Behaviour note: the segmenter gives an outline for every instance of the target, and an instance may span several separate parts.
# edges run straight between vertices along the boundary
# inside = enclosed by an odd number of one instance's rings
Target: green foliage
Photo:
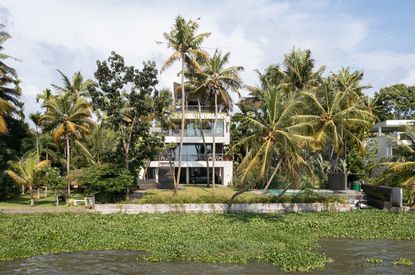
[[[112,155],[112,161],[118,163],[123,164],[125,169],[129,170],[132,174],[137,172],[135,170],[142,166],[145,160],[155,153],[147,150],[143,153],[140,149],[140,146],[135,146],[140,142],[144,144],[153,142],[153,136],[149,133],[150,125],[154,113],[160,108],[159,104],[155,104],[155,100],[159,94],[155,87],[158,83],[157,76],[157,71],[155,63],[150,61],[144,62],[142,70],[137,69],[133,66],[126,66],[123,56],[112,52],[109,58],[103,61],[97,61],[97,69],[94,75],[98,82],[98,85],[89,87],[89,92],[91,96],[94,108],[106,117],[105,124],[115,130],[118,138],[116,148],[116,153]]]
[[[381,258],[377,258],[371,257],[373,258],[366,258],[366,262],[369,263],[375,264],[379,264],[383,263],[383,259]]]
[[[374,97],[375,101],[375,113],[378,117],[381,122],[388,119],[412,119],[415,111],[415,86],[408,86],[404,84],[395,84],[390,86],[383,88],[376,92]]]
[[[126,203],[153,204],[161,204],[165,203],[172,204],[199,203],[228,203],[234,191],[232,189],[224,188],[218,188],[213,195],[210,188],[200,187],[186,187],[185,189],[179,190],[177,196],[172,196],[171,193],[165,190],[148,190],[144,192],[143,196],[133,201],[129,201]],[[337,203],[335,202],[343,203],[345,202],[344,198],[337,196],[325,196],[306,188],[305,190],[293,196],[284,195],[280,197],[276,195],[248,192],[236,198],[234,202],[239,203]]]
[[[366,210],[344,213],[332,212],[310,213],[297,213],[280,215],[272,214],[167,214],[137,215],[64,214],[0,215],[0,259],[4,260],[43,254],[88,250],[120,249],[143,250],[149,252],[142,258],[153,261],[198,261],[216,263],[244,263],[253,260],[272,263],[287,271],[307,271],[322,267],[332,260],[319,251],[318,240],[327,238],[396,239],[415,240],[415,213],[393,213],[375,210]],[[29,228],[31,234],[21,234]]]
[[[134,177],[127,171],[114,165],[106,164],[100,166],[92,167],[84,169],[83,174],[80,180],[82,186],[87,194],[95,194],[96,200],[98,202],[104,203],[107,202],[114,202],[122,199],[126,189],[134,186]]]
[[[397,265],[412,266],[414,264],[411,260],[407,258],[402,257],[393,261],[393,265]]]
[[[37,177],[38,177],[37,181],[46,186],[50,189],[55,191],[56,192],[65,189],[66,185],[66,181],[64,177],[60,175],[60,169],[55,167],[46,167],[37,173]]]

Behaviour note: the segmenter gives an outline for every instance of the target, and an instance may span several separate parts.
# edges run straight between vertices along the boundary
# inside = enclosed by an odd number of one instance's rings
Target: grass
[[[415,240],[415,213],[393,213],[375,210],[361,210],[356,212],[340,213],[335,212],[282,214],[278,215],[274,214],[174,214],[128,215],[119,214],[107,215],[78,213],[42,214],[0,214],[0,259],[4,260],[49,253],[55,253],[85,250],[121,249],[144,250],[148,252],[143,258],[152,261],[199,261],[217,263],[245,263],[250,260],[256,260],[274,264],[287,271],[306,271],[323,267],[330,261],[329,257],[319,252],[318,240],[326,238],[398,239]]]
[[[61,203],[60,207],[56,207],[56,202],[55,197],[53,193],[49,192],[48,196],[44,198],[44,193],[40,193],[40,199],[37,199],[37,192],[35,195],[35,207],[30,207],[30,195],[23,195],[16,198],[11,199],[4,201],[0,201],[0,210],[9,209],[15,209],[13,210],[22,209],[35,209],[39,208],[44,209],[53,209],[66,207],[65,203]],[[83,199],[83,194],[72,194],[72,198]]]
[[[187,186],[184,188],[179,190],[177,196],[173,198],[173,194],[171,190],[164,190],[160,189],[154,190],[147,190],[143,192],[139,198],[123,202],[126,203],[152,204],[161,203],[173,203],[177,204],[190,203],[227,203],[235,192],[234,188],[217,187],[214,195],[211,188],[200,186]],[[279,198],[275,195],[265,195],[256,193],[251,191],[243,194],[236,198],[235,202],[244,203],[264,203],[281,202],[285,203],[292,202],[307,202],[311,203],[316,202],[344,202],[343,198],[335,196],[329,196],[327,197],[313,192],[313,193],[308,192],[292,196],[283,196]]]

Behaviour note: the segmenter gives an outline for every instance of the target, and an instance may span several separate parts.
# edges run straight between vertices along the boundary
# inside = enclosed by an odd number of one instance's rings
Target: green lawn
[[[322,268],[329,261],[329,257],[319,252],[318,240],[326,238],[352,238],[373,239],[378,238],[415,240],[415,213],[393,213],[375,210],[361,210],[356,212],[340,213],[330,212],[314,213],[280,214],[172,214],[130,215],[120,214],[106,215],[81,213],[41,214],[0,214],[0,259],[4,260],[49,253],[56,253],[86,250],[121,249],[144,250],[148,252],[143,258],[153,261],[189,261],[245,263],[250,260],[269,262],[289,271],[297,270],[304,271],[316,268]]]
[[[37,192],[35,195],[35,207],[30,207],[30,196],[28,194],[4,201],[0,201],[0,211],[3,209],[39,209],[37,208],[46,209],[53,209],[65,207],[68,208],[64,203],[58,207],[56,207],[56,202],[54,194],[50,192],[47,197],[44,197],[44,193],[40,193],[40,199],[37,199]],[[83,194],[73,194],[73,198],[79,199],[83,199]]]
[[[144,191],[135,198],[123,203],[137,203],[141,204],[148,203],[227,203],[236,191],[236,189],[231,187],[217,187],[214,195],[212,191],[212,188],[198,185],[200,186],[186,186],[178,191],[177,197],[173,197],[173,191],[164,189],[148,190]],[[266,195],[256,192],[251,191],[243,194],[236,198],[235,202],[257,203],[282,202],[343,202],[344,198],[333,196],[326,197],[322,195],[315,194],[311,196],[298,195],[296,196],[284,196],[277,199],[277,195]]]

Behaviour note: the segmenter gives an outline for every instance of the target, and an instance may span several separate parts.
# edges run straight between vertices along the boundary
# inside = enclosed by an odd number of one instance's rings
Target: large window
[[[203,144],[183,144],[183,160],[186,161],[195,161],[206,160],[206,158],[210,160],[212,159],[212,150],[213,148],[212,144],[206,144],[206,148]],[[216,156],[217,160],[223,159],[223,144],[216,144]],[[178,145],[175,149],[175,154],[177,160],[179,157],[179,147]]]
[[[189,137],[201,137],[202,135],[200,129],[202,129],[203,135],[207,137],[209,137],[213,136],[213,132],[214,120],[201,120],[203,121],[189,119],[185,121],[185,131],[184,136]],[[224,121],[223,119],[219,119],[217,120],[216,129],[216,136],[219,137],[223,137],[224,135]],[[180,122],[178,122],[174,130],[171,131],[173,136],[180,136],[180,128],[181,130]]]

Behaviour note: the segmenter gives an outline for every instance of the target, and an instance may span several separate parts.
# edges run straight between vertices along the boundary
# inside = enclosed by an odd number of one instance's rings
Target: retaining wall
[[[330,203],[255,203],[251,204],[243,203],[234,203],[230,208],[227,204],[217,203],[211,204],[95,204],[95,211],[103,214],[120,213],[132,214],[149,213],[228,213],[237,212],[260,213],[298,212],[318,212],[325,211],[346,212],[352,210],[352,204]]]

